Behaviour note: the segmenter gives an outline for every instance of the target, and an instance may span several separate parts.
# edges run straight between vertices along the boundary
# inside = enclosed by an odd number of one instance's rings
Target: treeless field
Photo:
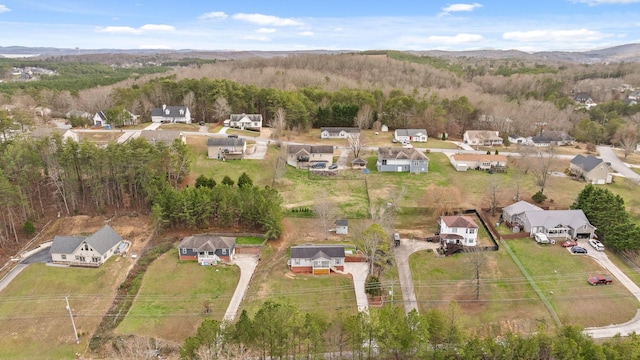
[[[84,132],[77,132],[80,141],[88,141],[94,143],[104,144],[108,143],[113,142],[123,134],[123,133],[118,130],[114,130],[110,131],[104,131],[88,132],[90,131]]]
[[[224,266],[202,266],[195,262],[179,261],[177,249],[173,249],[154,261],[149,267],[143,279],[142,284],[131,309],[114,333],[121,334],[133,334],[162,339],[181,344],[189,336],[193,336],[203,319],[210,318],[221,321],[236,287],[240,274],[240,269],[236,265]]]

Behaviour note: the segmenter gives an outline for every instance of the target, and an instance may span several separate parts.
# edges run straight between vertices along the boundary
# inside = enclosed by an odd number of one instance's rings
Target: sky
[[[314,50],[444,50],[514,49],[528,52],[543,51],[582,51],[640,42],[640,0],[482,0],[465,2],[385,0],[184,0],[180,1],[108,0],[99,1],[89,0],[0,0],[0,46],[19,46],[93,49],[252,50],[275,51]]]

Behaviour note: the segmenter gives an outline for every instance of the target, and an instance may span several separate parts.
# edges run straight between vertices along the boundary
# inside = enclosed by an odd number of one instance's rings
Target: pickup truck
[[[610,277],[602,275],[596,275],[588,278],[588,282],[592,285],[594,286],[601,285],[607,285],[612,283],[612,279]]]

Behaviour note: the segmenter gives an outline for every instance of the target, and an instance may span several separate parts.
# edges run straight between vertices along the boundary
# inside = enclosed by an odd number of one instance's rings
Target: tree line
[[[371,308],[369,314],[363,312],[353,315],[338,313],[334,319],[328,319],[317,314],[300,312],[295,306],[266,301],[251,318],[244,310],[235,324],[222,323],[212,319],[204,320],[194,336],[187,338],[179,351],[181,359],[232,359],[245,358],[268,359],[427,359],[558,359],[634,359],[640,357],[640,338],[634,334],[623,338],[618,335],[603,343],[596,343],[577,327],[567,326],[552,330],[541,327],[531,334],[525,335],[510,333],[504,335],[486,334],[472,334],[465,328],[459,307],[454,301],[444,310],[431,309],[421,316],[415,310],[406,315],[402,307],[387,305],[381,308]]]

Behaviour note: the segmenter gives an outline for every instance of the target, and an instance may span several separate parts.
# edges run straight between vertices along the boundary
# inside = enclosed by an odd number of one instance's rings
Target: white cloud
[[[552,42],[569,42],[592,41],[600,40],[609,36],[608,35],[595,31],[584,29],[576,29],[572,30],[538,30],[526,31],[506,32],[502,34],[503,39],[526,42],[538,42],[542,41],[551,43]]]
[[[0,13],[10,12],[12,10],[9,8],[5,5],[0,5]]]
[[[276,31],[276,29],[270,28],[260,28],[256,30],[256,32],[261,33],[275,33]]]
[[[248,35],[241,38],[245,40],[250,40],[257,41],[266,42],[271,40],[272,39],[266,36],[262,36]]]
[[[572,0],[573,3],[579,3],[588,4],[589,6],[593,6],[605,4],[623,4],[640,3],[640,0]]]
[[[423,40],[422,43],[432,44],[432,43],[449,45],[454,44],[460,44],[478,42],[484,40],[483,36],[478,34],[469,34],[464,33],[451,36],[430,36]]]
[[[218,20],[225,20],[228,16],[226,13],[222,12],[208,12],[198,16],[198,19],[203,20],[213,19]]]
[[[481,7],[482,7],[482,5],[478,3],[468,4],[458,3],[460,4],[453,4],[446,7],[441,10],[443,11],[439,14],[442,15],[447,15],[453,12],[469,12]]]
[[[145,24],[139,28],[135,28],[127,26],[113,26],[101,27],[97,28],[97,31],[100,32],[116,34],[139,34],[153,32],[171,32],[176,31],[174,27],[170,25],[154,24]]]
[[[311,31],[303,31],[305,32],[300,32],[299,35],[304,36],[311,36],[316,35]]]
[[[259,25],[274,26],[300,26],[304,25],[300,22],[292,19],[260,14],[251,14],[239,13],[232,16],[233,19],[244,21],[252,23]]]

